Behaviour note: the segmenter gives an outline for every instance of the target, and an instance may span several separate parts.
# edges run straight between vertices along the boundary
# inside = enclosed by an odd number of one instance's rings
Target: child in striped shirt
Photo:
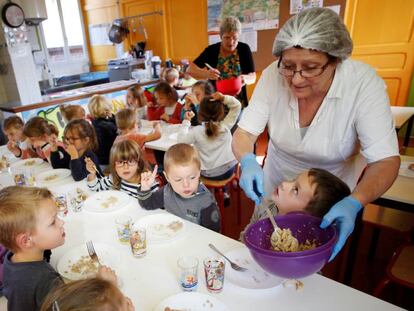
[[[119,190],[126,193],[132,197],[137,198],[141,187],[141,173],[147,171],[147,164],[143,157],[140,146],[134,141],[130,140],[124,140],[114,144],[110,152],[110,174],[108,177],[96,174],[97,170],[95,165],[91,159],[85,157],[86,167],[89,173],[87,179],[87,183],[89,188],[94,191],[115,190]],[[158,183],[154,182],[151,187],[151,191],[154,191],[158,189]]]

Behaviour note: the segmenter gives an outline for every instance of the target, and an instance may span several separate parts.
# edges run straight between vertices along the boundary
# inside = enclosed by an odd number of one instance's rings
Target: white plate
[[[116,211],[124,207],[130,203],[131,197],[127,194],[123,192],[114,190],[104,191],[98,192],[91,196],[86,199],[84,203],[84,210],[91,212],[101,213],[105,213],[109,212]]]
[[[24,169],[28,169],[37,167],[42,164],[45,163],[43,159],[37,158],[29,158],[27,159],[21,160],[14,163],[9,166],[12,168]]]
[[[399,171],[399,175],[407,177],[414,178],[414,171],[409,169],[408,166],[414,162],[410,161],[402,161],[401,164]]]
[[[229,311],[225,304],[215,297],[205,294],[194,292],[189,293],[180,293],[169,297],[162,301],[153,311],[164,311],[166,307],[174,309],[182,310],[195,311]]]
[[[170,134],[168,137],[169,140],[178,141],[178,133],[172,133],[174,134]]]
[[[226,280],[237,286],[248,289],[263,289],[272,288],[277,286],[283,282],[283,279],[277,277],[270,274],[265,271],[255,262],[247,248],[243,247],[224,253],[228,258],[241,266],[247,268],[249,271],[240,272],[232,269],[229,264],[226,268],[225,276]]]
[[[144,217],[135,222],[135,225],[141,227],[145,227],[147,232],[147,238],[148,242],[153,243],[165,243],[177,239],[183,235],[185,231],[185,222],[180,218],[174,215],[170,214],[152,214]],[[176,229],[172,229],[169,225],[178,222],[182,224],[181,228]]]
[[[93,276],[95,273],[89,274],[82,274],[70,271],[71,266],[79,260],[84,256],[89,257],[86,245],[86,243],[74,248],[65,253],[59,260],[57,264],[57,271],[64,277],[71,280],[77,280],[82,279]],[[117,267],[120,262],[120,258],[119,251],[109,245],[101,243],[94,243],[94,247],[99,259],[100,263],[103,265],[110,266],[113,270]]]
[[[52,169],[54,170],[49,170],[45,172],[39,173],[36,177],[36,181],[40,183],[47,184],[49,184],[57,182],[62,180],[70,176],[71,176],[71,171],[68,169]],[[47,178],[51,178],[53,177],[55,178],[47,180],[49,179]]]

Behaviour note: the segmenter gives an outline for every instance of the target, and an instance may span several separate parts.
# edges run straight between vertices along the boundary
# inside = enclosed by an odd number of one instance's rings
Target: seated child
[[[99,277],[75,281],[66,284],[62,284],[51,292],[45,299],[40,311],[73,311],[77,310],[92,311],[116,310],[119,311],[134,311],[135,309],[133,303],[129,298],[125,297],[115,284],[109,280],[103,279]],[[57,304],[59,309],[55,308]]]
[[[144,90],[141,86],[137,85],[133,85],[127,89],[126,101],[129,108],[134,109],[136,110],[137,120],[138,121],[142,119],[147,119],[147,98]]]
[[[256,206],[249,224],[240,235],[240,239],[243,240],[244,232],[249,225],[254,223],[263,218],[267,217],[265,206],[269,208],[273,215],[283,215],[295,211],[302,211],[314,216],[323,217],[333,205],[347,196],[352,193],[346,183],[336,176],[325,170],[316,168],[312,168],[303,172],[293,181],[285,181],[278,185],[271,194],[270,198],[265,198],[260,205]]]
[[[50,123],[45,119],[41,117],[37,116],[32,118],[25,124],[23,134],[28,137],[32,145],[35,149],[36,153],[38,157],[51,163],[50,156],[52,151],[50,142],[52,141],[59,147],[63,150],[64,148],[63,143],[57,140],[59,134],[58,130],[54,124]]]
[[[109,164],[109,154],[114,141],[117,135],[117,129],[114,117],[112,113],[112,107],[111,103],[107,100],[105,96],[99,95],[95,95],[89,100],[88,107],[89,111],[93,119],[92,124],[95,129],[96,134],[98,141],[98,149],[96,153],[98,157],[100,165],[105,166]]]
[[[100,173],[102,173],[99,167],[99,162],[98,158],[94,152],[97,148],[97,139],[94,128],[90,123],[83,119],[77,119],[69,122],[64,129],[64,139],[66,146],[66,150],[60,150],[54,142],[51,142],[51,163],[53,168],[69,168],[75,181],[79,181],[87,177],[88,173],[85,162],[86,157],[92,160]]]
[[[87,180],[88,187],[94,191],[100,191],[116,189],[126,193],[136,199],[140,190],[141,174],[146,170],[147,166],[146,162],[143,157],[141,148],[136,142],[129,140],[124,140],[114,144],[111,150],[110,157],[110,177],[96,176],[95,165],[90,159],[86,158],[86,167],[89,173]],[[155,191],[158,187],[158,183],[154,181],[149,187],[149,191]]]
[[[200,124],[198,118],[199,105],[204,97],[212,95],[214,92],[214,88],[212,84],[208,81],[201,80],[198,81],[192,86],[191,93],[186,95],[181,117],[182,120],[187,119],[191,120],[191,126],[195,126]],[[194,114],[191,118],[185,117],[185,113],[191,112]]]
[[[38,157],[32,146],[29,139],[24,135],[23,131],[24,127],[24,123],[22,119],[17,115],[13,115],[4,120],[3,127],[5,133],[8,139],[7,147],[9,151],[13,153],[17,157],[22,159],[26,159],[32,157]]]
[[[235,97],[222,94],[218,92],[211,96],[207,96],[202,99],[198,117],[202,125],[196,126],[190,129],[191,124],[189,120],[184,120],[182,124],[182,128],[178,134],[178,141],[194,145],[199,152],[201,160],[201,175],[207,178],[217,180],[224,180],[230,177],[234,172],[235,168],[238,163],[231,149],[232,135],[230,131],[236,122],[241,110],[241,104]],[[226,105],[229,109],[228,113],[224,118],[224,108]]]
[[[4,262],[3,294],[8,298],[8,311],[39,310],[44,298],[52,288],[63,282],[60,276],[43,258],[43,252],[47,249],[53,249],[63,244],[65,240],[64,222],[57,215],[57,210],[55,201],[50,191],[45,188],[11,186],[0,190],[0,241],[9,251],[6,255]]]
[[[78,105],[60,105],[59,108],[63,118],[66,124],[67,123],[73,120],[80,119],[84,119],[86,118],[86,114],[85,110],[82,106]]]
[[[181,123],[181,113],[182,105],[177,102],[178,98],[177,92],[166,82],[161,82],[154,88],[154,94],[157,102],[159,106],[154,106],[148,107],[147,111],[149,120],[162,120],[168,123],[176,124]]]
[[[137,126],[137,122],[136,111],[132,109],[127,108],[119,111],[115,116],[116,124],[121,133],[116,137],[115,142],[127,139],[132,140],[139,144],[141,148],[144,146],[145,142],[156,140],[161,137],[161,127],[159,122],[154,122],[153,125],[154,130],[148,134],[142,134],[138,132]]]
[[[170,86],[174,88],[178,88],[179,86],[179,71],[175,68],[166,68],[163,71],[161,75],[163,80],[165,80]]]
[[[187,144],[176,144],[168,149],[164,158],[164,173],[167,180],[168,184],[153,192],[151,186],[154,183],[157,172],[157,167],[151,172],[144,172],[141,176],[141,190],[138,194],[138,199],[140,204],[144,209],[151,210],[161,208],[177,216],[215,231],[220,232],[220,213],[214,197],[206,187],[200,183],[200,159],[198,153],[195,148]]]

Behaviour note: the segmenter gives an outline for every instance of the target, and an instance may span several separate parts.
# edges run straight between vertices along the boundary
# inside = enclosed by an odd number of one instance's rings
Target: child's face
[[[138,166],[138,161],[136,160],[130,160],[128,161],[115,161],[115,170],[117,174],[121,179],[126,181],[129,182],[133,182],[136,180],[137,176],[139,176],[137,172]]]
[[[18,142],[24,140],[22,139],[24,135],[23,134],[23,128],[14,128],[12,127],[6,130],[5,129],[5,133],[9,141]]]
[[[192,92],[195,96],[197,100],[198,103],[200,103],[205,95],[203,88],[199,86],[196,86],[192,88]]]
[[[308,171],[306,171],[301,174],[293,181],[285,181],[281,183],[278,187],[276,187],[272,193],[272,200],[275,202],[280,214],[285,214],[289,212],[296,211],[304,211],[309,202],[313,197],[316,186],[316,184],[311,184],[311,180],[308,175]]]
[[[134,106],[134,107],[137,106],[136,100],[133,96],[131,91],[127,91],[126,99],[127,101],[127,105]]]
[[[157,103],[161,106],[170,106],[172,103],[169,97],[166,95],[159,92],[155,92],[154,96],[155,96]]]
[[[83,152],[88,149],[89,139],[88,137],[81,138],[77,130],[68,130],[64,136],[65,144],[72,144],[78,152]]]
[[[36,147],[41,147],[48,142],[48,135],[45,134],[45,135],[33,137],[29,137],[29,139],[33,147],[38,148]]]
[[[175,192],[184,198],[188,198],[197,192],[199,184],[200,174],[200,170],[196,164],[190,164],[185,166],[181,165],[171,165],[165,173],[166,178],[172,187]]]
[[[36,217],[36,227],[34,233],[31,234],[31,238],[34,245],[38,250],[53,249],[64,244],[65,240],[64,222],[57,215],[57,207],[55,201],[52,199],[47,199],[40,201],[39,210]]]

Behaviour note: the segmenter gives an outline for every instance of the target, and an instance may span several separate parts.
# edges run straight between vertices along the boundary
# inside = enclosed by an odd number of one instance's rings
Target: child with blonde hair
[[[162,75],[161,75],[164,80],[172,87],[175,88],[179,86],[179,71],[175,68],[165,68],[163,71]]]
[[[141,86],[137,85],[133,85],[127,89],[126,99],[127,105],[130,108],[136,110],[137,120],[146,119],[147,119],[147,98],[145,95],[145,91]]]
[[[178,134],[178,141],[184,143],[193,144],[200,153],[201,163],[201,175],[209,179],[220,180],[224,180],[230,177],[234,172],[235,168],[238,163],[232,151],[231,147],[232,135],[230,130],[236,122],[241,110],[241,104],[235,97],[226,95],[217,92],[212,95],[203,98],[200,105],[198,119],[202,125],[196,126],[190,129],[191,124],[188,118],[182,122],[182,128]],[[230,109],[225,117],[224,109],[226,105]]]
[[[136,111],[128,108],[119,111],[115,116],[116,123],[120,133],[115,140],[115,142],[127,139],[132,140],[139,144],[140,148],[144,147],[145,142],[156,140],[161,137],[161,127],[159,122],[153,122],[153,131],[148,134],[142,134],[138,132],[137,120],[136,115]]]
[[[199,155],[196,149],[190,145],[186,144],[176,144],[168,149],[164,158],[164,175],[169,183],[154,192],[151,187],[155,180],[157,172],[157,167],[154,168],[153,172],[143,172],[141,176],[141,190],[138,196],[139,203],[144,209],[151,210],[161,208],[177,216],[215,231],[220,232],[220,213],[214,197],[208,189],[204,185],[200,183],[200,167],[201,165]]]
[[[134,311],[135,309],[131,300],[123,295],[116,285],[109,281],[98,277],[89,279],[74,281],[66,284],[62,284],[51,292],[45,299],[40,311],[74,311],[78,310],[87,311],[101,311],[105,310],[122,311]],[[57,305],[59,309],[56,308]]]
[[[147,164],[143,157],[141,148],[137,143],[131,140],[124,140],[114,144],[111,150],[110,157],[110,176],[97,176],[94,163],[90,159],[86,158],[86,167],[89,173],[87,180],[88,187],[94,191],[100,191],[116,189],[126,193],[136,199],[141,188],[141,174],[147,170]],[[158,183],[154,181],[149,187],[149,191],[155,191],[158,187]]]
[[[63,150],[64,146],[62,142],[57,139],[59,134],[58,130],[54,124],[50,123],[42,117],[37,116],[30,119],[25,125],[23,131],[24,135],[28,137],[38,157],[51,163],[50,157],[52,151],[51,141]]]
[[[73,120],[80,119],[84,119],[86,118],[86,114],[85,110],[82,106],[78,105],[61,105],[60,104],[59,109],[62,115],[64,121],[67,123]]]
[[[17,115],[13,115],[5,119],[3,125],[3,129],[8,139],[7,147],[9,151],[13,153],[17,158],[26,159],[32,157],[37,157],[37,156],[31,144],[29,139],[25,136],[23,131],[24,129],[24,123],[22,119]]]
[[[85,158],[89,158],[96,166],[100,174],[103,174],[99,166],[99,162],[98,158],[94,152],[98,147],[97,139],[94,128],[90,123],[83,119],[75,119],[68,123],[64,130],[64,141],[66,145],[66,150],[60,150],[56,144],[52,143],[51,162],[53,168],[69,168],[75,181],[79,181],[87,177],[88,173],[85,162]]]
[[[163,81],[158,84],[154,89],[154,93],[158,106],[152,106],[147,108],[148,116],[148,120],[162,120],[168,123],[176,124],[181,123],[181,113],[182,105],[178,101],[178,94],[167,82]]]
[[[43,258],[44,251],[55,248],[64,244],[65,238],[64,222],[57,215],[57,209],[55,200],[51,192],[45,188],[12,186],[0,189],[0,243],[9,250],[4,261],[4,271],[2,292],[7,299],[8,311],[39,310],[46,295],[55,287],[63,283],[61,276]],[[97,271],[102,278],[114,280],[114,275],[106,266]]]
[[[98,146],[97,155],[99,160],[99,164],[103,167],[107,166],[109,163],[109,156],[110,150],[117,135],[117,129],[114,117],[112,111],[112,106],[108,99],[104,96],[100,95],[93,95],[89,101],[88,108],[92,118],[92,124],[95,129],[96,134],[98,141]]]

